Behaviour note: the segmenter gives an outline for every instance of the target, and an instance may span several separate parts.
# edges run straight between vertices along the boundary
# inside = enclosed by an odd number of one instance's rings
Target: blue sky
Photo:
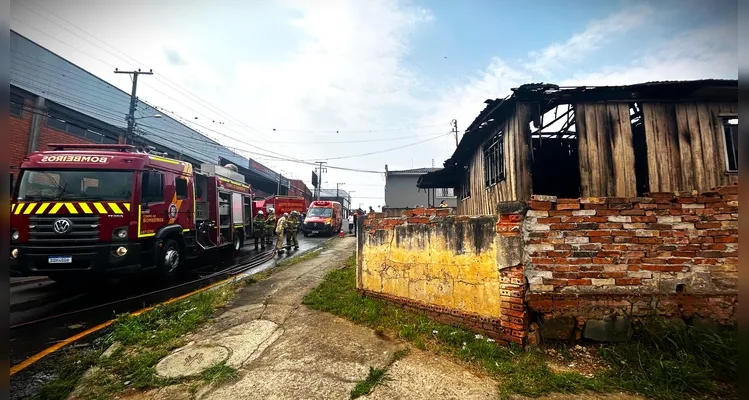
[[[406,168],[439,165],[454,151],[454,139],[446,135],[453,117],[463,130],[484,106],[483,100],[507,96],[511,88],[527,82],[550,82],[565,85],[619,85],[646,81],[738,77],[737,1],[720,0],[598,1],[419,0],[292,0],[264,1],[132,0],[125,9],[121,3],[86,0],[12,0],[11,5],[11,28],[128,92],[130,80],[112,73],[113,65],[123,68],[153,68],[156,75],[142,79],[138,96],[191,122],[199,111],[200,121],[217,121],[207,133],[228,146],[254,151],[241,143],[249,141],[296,159],[329,159],[331,165],[376,170]],[[329,170],[328,187],[342,181],[365,204],[381,205],[383,178],[378,175]],[[310,167],[248,153],[244,154],[295,177],[308,180]],[[395,151],[358,156],[424,140],[432,140]],[[107,46],[115,55],[100,50]],[[185,95],[183,88],[199,97]]]

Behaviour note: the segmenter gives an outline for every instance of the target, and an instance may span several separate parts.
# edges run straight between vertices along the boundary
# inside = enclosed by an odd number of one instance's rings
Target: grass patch
[[[119,316],[107,334],[95,340],[97,350],[70,351],[68,358],[57,363],[56,378],[42,387],[32,398],[37,399],[64,399],[81,383],[79,398],[84,399],[112,398],[126,389],[146,390],[186,381],[190,379],[165,379],[156,375],[154,366],[173,350],[185,344],[184,336],[206,322],[218,308],[225,306],[238,290],[245,286],[245,282],[240,281],[217,289],[205,291],[183,300],[160,306],[137,316],[127,314]],[[206,370],[201,377],[202,382],[220,382],[236,377],[236,370],[220,363]],[[109,357],[101,358],[102,351],[116,342],[122,344],[121,348]],[[83,373],[93,367],[93,373],[82,381]]]
[[[368,376],[363,380],[357,383],[357,384],[352,390],[350,394],[351,399],[353,399],[370,394],[375,387],[380,384],[389,379],[387,375],[387,370],[384,368],[375,368],[370,366]]]
[[[210,383],[220,383],[236,379],[238,375],[236,369],[222,362],[215,365],[203,371],[201,375],[204,381]]]
[[[679,399],[689,396],[711,395],[717,398],[738,398],[738,328],[726,328],[716,332],[690,327],[663,326],[662,320],[655,320],[644,326],[643,332],[637,336],[637,340],[622,344],[602,346],[599,350],[599,355],[610,365],[604,375],[623,389],[638,392],[650,397],[665,399]]]
[[[323,282],[303,299],[304,304],[312,308],[334,314],[378,330],[391,332],[413,343],[416,348],[445,353],[479,366],[500,382],[500,394],[505,398],[513,394],[535,397],[550,393],[579,393],[587,391],[600,392],[623,390],[639,393],[654,399],[673,399],[696,396],[723,398],[737,396],[737,328],[728,333],[714,334],[690,328],[658,337],[651,332],[644,332],[634,341],[624,344],[600,345],[599,355],[608,368],[592,377],[586,377],[576,372],[557,372],[550,368],[545,354],[538,348],[521,349],[517,346],[502,346],[466,330],[439,323],[421,314],[405,311],[385,301],[359,295],[355,289],[355,255],[346,261],[346,268],[330,271]]]
[[[278,267],[286,267],[294,265],[313,258],[317,256],[321,253],[322,249],[315,249],[317,250],[310,251],[306,253],[299,256],[288,259],[284,259],[277,264]]]
[[[34,394],[29,398],[35,400],[61,400],[66,399],[76,386],[80,379],[88,369],[95,365],[102,351],[94,349],[85,349],[83,350],[72,350],[65,351],[56,361],[55,365],[58,369],[56,372],[57,377],[43,386]]]
[[[377,368],[370,366],[368,376],[363,380],[357,383],[357,385],[350,391],[350,398],[353,399],[369,394],[378,386],[390,380],[387,374],[387,372],[393,363],[405,357],[408,353],[408,349],[402,349],[395,352],[385,367],[381,368]]]

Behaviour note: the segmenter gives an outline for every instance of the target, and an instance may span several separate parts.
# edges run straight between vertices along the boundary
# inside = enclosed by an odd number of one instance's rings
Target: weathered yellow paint
[[[411,237],[401,237],[399,243],[394,239],[394,230],[386,230],[387,237],[380,240],[365,239],[362,251],[361,279],[362,289],[400,297],[425,303],[496,318],[500,316],[500,274],[497,265],[497,255],[495,241],[487,248],[482,248],[478,256],[471,238],[467,237],[462,241],[463,251],[457,252],[451,248],[445,237],[431,230],[427,233],[415,234]],[[469,229],[465,229],[467,236],[474,233]]]

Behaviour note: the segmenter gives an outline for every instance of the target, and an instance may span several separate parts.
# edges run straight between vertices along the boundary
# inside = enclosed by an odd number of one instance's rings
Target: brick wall
[[[10,144],[10,166],[19,167],[23,159],[28,153],[29,140],[31,129],[31,121],[34,114],[28,110],[24,110],[20,118],[13,115],[10,116]],[[51,128],[46,125],[46,116],[41,119],[41,126],[37,150],[41,151],[49,149],[47,145],[53,143],[82,144],[93,143],[82,138],[63,132]],[[25,101],[26,107],[33,107],[32,100],[26,99]],[[11,169],[15,176],[17,174],[17,169]]]
[[[735,322],[738,290],[738,186],[728,186],[703,194],[655,193],[639,198],[604,198],[558,199],[548,196],[532,196],[523,226],[525,261],[525,272],[529,285],[526,297],[530,310],[547,315],[569,315],[582,318],[596,318],[610,314],[643,315],[654,312],[670,316],[689,317],[697,315],[723,322]]]
[[[467,328],[499,341],[521,343],[526,335],[527,317],[524,306],[525,284],[522,270],[520,246],[516,250],[517,256],[513,257],[498,249],[505,249],[508,240],[520,241],[519,230],[509,228],[503,233],[498,233],[499,228],[514,224],[518,229],[519,217],[510,221],[492,216],[454,216],[449,209],[418,209],[404,210],[398,217],[384,213],[371,213],[362,218],[362,234],[358,236],[357,288],[362,293],[394,302],[406,309],[423,312],[442,322]]]
[[[536,343],[542,339],[566,339],[584,336],[601,340],[619,327],[626,337],[630,319],[655,314],[687,319],[698,316],[721,323],[735,323],[737,319],[738,293],[738,186],[729,186],[702,194],[652,193],[645,197],[561,199],[534,195],[528,204],[511,202],[498,204],[498,216],[454,216],[446,209],[408,209],[400,216],[371,212],[364,219],[357,249],[357,287],[362,293],[396,302],[405,308],[422,311],[440,321],[465,327],[505,342]],[[454,282],[462,282],[467,277],[483,284],[458,288]],[[486,227],[488,220],[497,223],[489,241]]]
[[[49,150],[48,144],[53,143],[78,144],[88,144],[93,142],[87,140],[49,127],[46,124],[46,116],[42,122],[38,144],[38,151]]]
[[[23,110],[21,118],[10,114],[9,121],[10,140],[9,145],[10,167],[18,167],[27,153],[31,123],[31,119],[34,114],[27,110]],[[30,100],[26,99],[25,104],[26,107],[31,107]],[[17,169],[11,169],[11,172],[15,175],[17,175]]]

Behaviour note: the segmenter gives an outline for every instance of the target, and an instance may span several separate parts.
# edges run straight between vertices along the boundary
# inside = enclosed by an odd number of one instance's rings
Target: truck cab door
[[[165,180],[164,174],[158,171],[143,171],[141,178],[141,197],[138,212],[138,238],[154,236],[157,230],[165,225],[168,220],[168,205],[165,200]]]
[[[185,176],[175,176],[175,193],[169,206],[168,211],[170,224],[178,224],[185,229],[190,229],[194,228],[194,209],[195,205],[194,198],[194,178]]]

